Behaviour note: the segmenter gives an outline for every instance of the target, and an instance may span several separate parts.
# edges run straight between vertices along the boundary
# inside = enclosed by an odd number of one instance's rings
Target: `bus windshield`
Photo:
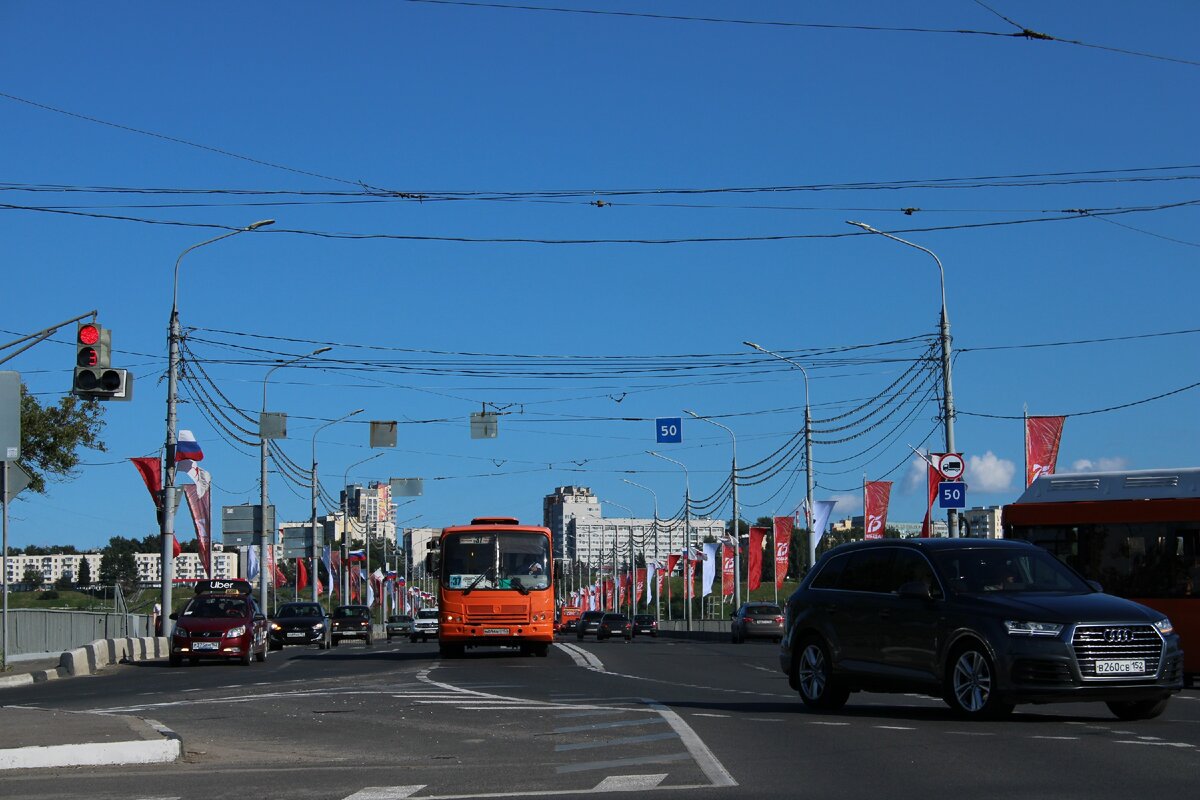
[[[443,542],[442,563],[442,582],[447,588],[469,591],[477,589],[496,589],[517,591],[523,594],[549,587],[550,541],[546,536],[536,533],[514,531],[508,532],[465,533],[446,536]]]

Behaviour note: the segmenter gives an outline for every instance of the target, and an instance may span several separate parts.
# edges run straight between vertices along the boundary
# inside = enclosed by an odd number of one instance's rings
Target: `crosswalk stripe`
[[[633,791],[654,789],[666,778],[667,774],[657,774],[653,775],[643,775],[609,776],[602,780],[592,791],[599,792]]]
[[[427,786],[423,784],[419,785],[384,787],[365,787],[344,799],[346,800],[402,800],[409,797]]]

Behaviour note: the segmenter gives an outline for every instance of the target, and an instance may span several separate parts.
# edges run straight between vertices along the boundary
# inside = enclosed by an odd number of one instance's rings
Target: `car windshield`
[[[221,597],[195,597],[184,611],[182,615],[197,618],[220,618],[224,617],[239,618],[247,616],[249,607],[247,601],[241,598]]]
[[[323,616],[323,611],[320,606],[312,605],[286,605],[281,607],[277,617],[319,617]]]
[[[650,615],[636,615],[634,618],[635,621],[639,623],[646,623],[651,622],[655,619]]]
[[[417,619],[438,619],[439,614],[437,609],[425,609],[417,612]]]
[[[442,582],[449,589],[510,589],[523,593],[530,591],[549,588],[550,541],[546,536],[531,532],[506,531],[483,533],[464,533],[447,536],[443,543],[442,568]]]
[[[404,615],[395,615],[388,618],[388,622],[393,623],[400,623],[411,622],[411,617]]]
[[[934,563],[944,583],[954,593],[985,594],[998,592],[1087,593],[1094,591],[1082,578],[1045,551],[1031,548],[967,548],[969,549],[934,551],[932,555]]]
[[[366,607],[340,607],[335,610],[333,617],[338,618],[360,618],[367,617],[368,613]]]

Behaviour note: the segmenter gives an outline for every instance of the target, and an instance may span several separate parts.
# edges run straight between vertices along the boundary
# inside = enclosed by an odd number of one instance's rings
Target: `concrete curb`
[[[117,639],[104,639],[96,640],[82,647],[62,652],[57,668],[0,677],[0,689],[33,684],[61,678],[95,674],[110,664],[150,660],[166,657],[168,644],[165,637],[129,637]]]
[[[155,721],[129,717],[130,722],[143,723],[161,738],[114,742],[25,747],[0,750],[0,770],[39,769],[72,766],[103,766],[168,763],[178,760],[182,754],[182,741],[178,734]]]

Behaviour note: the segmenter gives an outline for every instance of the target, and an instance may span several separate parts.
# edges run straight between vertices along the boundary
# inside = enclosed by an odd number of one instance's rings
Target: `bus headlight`
[[[1153,624],[1157,631],[1164,636],[1174,633],[1174,626],[1168,618],[1163,618]]]

